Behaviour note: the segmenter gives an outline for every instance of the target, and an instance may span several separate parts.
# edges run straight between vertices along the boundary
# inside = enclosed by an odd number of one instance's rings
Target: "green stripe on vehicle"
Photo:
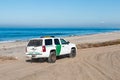
[[[56,45],[56,55],[59,56],[61,51],[61,45]]]

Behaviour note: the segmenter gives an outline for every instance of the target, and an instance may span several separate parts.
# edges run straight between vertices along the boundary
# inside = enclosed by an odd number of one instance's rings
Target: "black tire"
[[[51,51],[49,58],[48,59],[48,63],[55,63],[56,61],[56,54],[54,50],[52,53]]]
[[[76,57],[76,49],[71,49],[71,53],[69,55],[70,58],[72,58]]]

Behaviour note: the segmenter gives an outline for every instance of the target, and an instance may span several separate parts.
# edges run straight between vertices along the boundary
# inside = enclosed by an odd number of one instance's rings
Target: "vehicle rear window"
[[[28,44],[28,46],[42,46],[42,40],[30,40]]]
[[[45,41],[45,45],[52,45],[52,39],[46,39]]]

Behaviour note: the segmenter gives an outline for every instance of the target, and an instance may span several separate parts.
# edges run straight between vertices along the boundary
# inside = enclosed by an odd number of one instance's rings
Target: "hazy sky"
[[[107,26],[120,26],[120,0],[0,0],[0,25],[23,25],[46,26],[90,26],[97,25],[102,26],[100,25]]]

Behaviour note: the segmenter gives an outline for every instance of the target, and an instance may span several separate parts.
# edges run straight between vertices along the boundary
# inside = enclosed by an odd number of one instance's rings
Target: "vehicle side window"
[[[67,44],[67,40],[66,42],[64,39],[60,39],[62,44]]]
[[[55,46],[56,45],[60,45],[59,39],[54,39]]]
[[[46,39],[45,41],[45,45],[52,45],[52,39]]]

